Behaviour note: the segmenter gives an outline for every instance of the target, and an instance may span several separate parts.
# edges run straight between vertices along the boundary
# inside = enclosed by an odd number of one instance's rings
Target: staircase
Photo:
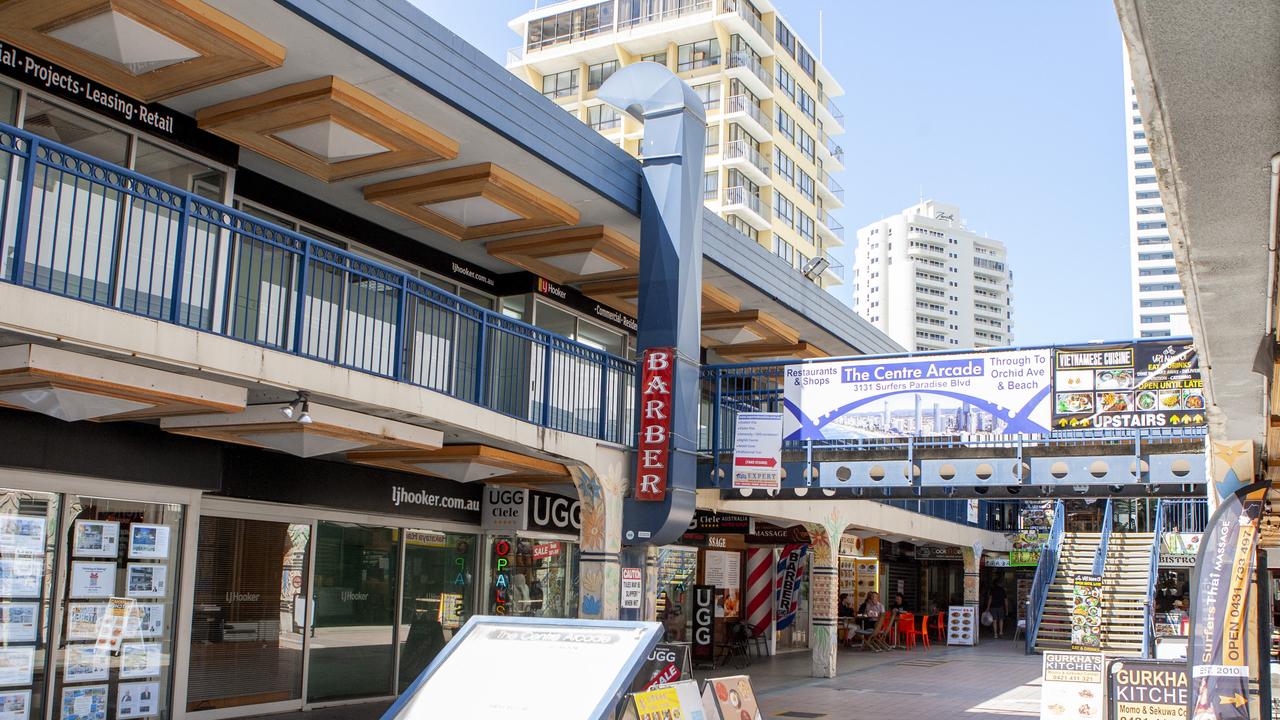
[[[1142,655],[1145,624],[1144,606],[1150,582],[1150,556],[1153,537],[1152,533],[1112,533],[1109,538],[1108,549],[1103,568],[1102,633],[1102,651],[1107,654]],[[1095,557],[1101,540],[1101,533],[1070,533],[1064,535],[1056,572],[1048,591],[1035,643],[1036,651],[1070,649],[1071,641],[1070,611],[1073,594],[1073,577],[1093,574]]]

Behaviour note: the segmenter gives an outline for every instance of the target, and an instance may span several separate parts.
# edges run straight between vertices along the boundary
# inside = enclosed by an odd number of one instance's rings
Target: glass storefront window
[[[162,504],[70,495],[65,505],[63,533],[68,541],[61,646],[55,650],[55,715],[59,717],[168,718],[177,588],[180,568],[183,509],[180,505]]]
[[[476,559],[476,536],[470,535],[410,529],[405,531],[404,584],[401,609],[399,679],[398,687],[401,692],[424,670],[470,616],[474,605],[473,582]]]
[[[494,615],[531,616],[557,618],[577,617],[578,600],[578,570],[579,548],[576,542],[505,536],[492,536],[489,540],[490,572],[488,612]]]
[[[313,702],[393,694],[396,674],[394,664],[400,537],[400,529],[320,521],[317,532],[313,595],[315,606],[310,653],[308,701]]]
[[[226,185],[226,173],[144,140],[138,140],[134,168],[138,173],[189,191],[213,202],[222,202]]]
[[[301,699],[304,634],[308,593],[307,586],[311,525],[224,517],[206,516],[201,518],[196,563],[187,710],[192,711]]]
[[[46,493],[0,489],[0,687],[0,704],[10,716],[38,718],[44,715],[43,699],[48,678],[45,663],[49,637],[53,572],[59,515],[58,496]]]
[[[26,131],[68,146],[86,154],[123,166],[128,166],[128,135],[78,113],[52,103],[32,94],[28,94],[22,127]]]
[[[698,551],[693,548],[664,547],[660,549],[657,562],[658,578],[657,612],[659,621],[663,623],[665,630],[664,639],[669,642],[689,640],[692,620],[691,590],[696,581]]]

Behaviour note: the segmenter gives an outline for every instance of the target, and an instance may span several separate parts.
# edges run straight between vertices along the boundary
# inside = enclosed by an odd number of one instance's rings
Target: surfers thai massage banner
[[[854,439],[930,435],[1048,433],[1050,420],[1051,350],[1038,349],[822,362],[790,365],[785,368],[784,435],[786,440]]]
[[[1194,345],[1186,342],[1163,343],[1144,341],[1112,345],[1093,345],[1055,348],[1053,368],[1054,389],[1052,427],[1055,431],[1203,426],[1207,423],[1202,378]]]
[[[1212,516],[1202,540],[1192,585],[1195,598],[1192,603],[1192,617],[1188,656],[1192,680],[1192,717],[1216,720],[1248,720],[1249,640],[1246,630],[1259,523],[1265,489],[1255,485],[1243,489],[1225,499]]]

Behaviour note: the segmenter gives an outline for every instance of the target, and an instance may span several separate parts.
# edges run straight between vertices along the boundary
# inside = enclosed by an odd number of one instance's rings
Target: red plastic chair
[[[917,631],[915,623],[915,618],[913,614],[904,612],[899,615],[897,627],[898,642],[907,649],[915,648],[917,636]]]
[[[944,639],[946,628],[946,612],[939,612],[934,625],[934,629],[937,641],[942,642]]]
[[[929,633],[929,622],[930,616],[926,614],[921,616],[921,620],[919,632],[923,647],[926,652],[931,648]]]

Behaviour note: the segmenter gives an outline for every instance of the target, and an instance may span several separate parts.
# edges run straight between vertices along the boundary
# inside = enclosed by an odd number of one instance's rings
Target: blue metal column
[[[615,72],[599,89],[598,98],[644,122],[642,153],[643,174],[638,312],[638,355],[650,348],[671,347],[677,350],[673,376],[671,437],[666,496],[660,501],[625,500],[623,517],[623,544],[668,544],[677,540],[690,524],[695,510],[697,433],[698,429],[702,243],[702,214],[701,184],[704,170],[705,114],[701,99],[669,69],[656,63],[640,62]]]

